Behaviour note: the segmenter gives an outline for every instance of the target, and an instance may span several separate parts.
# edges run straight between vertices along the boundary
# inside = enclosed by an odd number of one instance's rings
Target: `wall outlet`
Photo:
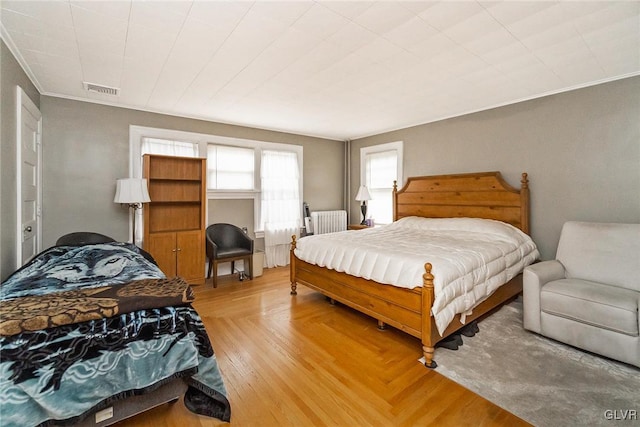
[[[113,407],[109,407],[95,413],[95,420],[96,424],[109,419],[113,417],[114,413],[113,411]]]

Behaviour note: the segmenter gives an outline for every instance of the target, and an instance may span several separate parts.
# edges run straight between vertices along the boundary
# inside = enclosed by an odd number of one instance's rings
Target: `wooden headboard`
[[[393,215],[394,221],[407,216],[416,216],[434,218],[457,217],[469,217],[499,220],[511,224],[529,235],[529,191],[527,174],[523,173],[519,190],[511,186],[504,180],[499,172],[474,173],[415,177],[408,178],[407,183],[398,191],[396,181],[393,188]]]

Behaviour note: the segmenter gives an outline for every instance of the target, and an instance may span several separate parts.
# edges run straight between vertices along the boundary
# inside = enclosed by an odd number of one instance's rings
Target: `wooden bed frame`
[[[310,264],[295,257],[296,239],[293,235],[290,270],[291,294],[296,295],[297,284],[302,284],[376,319],[381,329],[387,324],[421,339],[426,366],[432,368],[438,366],[433,359],[435,344],[464,326],[458,314],[447,328],[442,337],[438,332],[431,311],[435,297],[431,263],[424,264],[423,287],[407,289],[352,276]],[[477,173],[416,177],[409,178],[403,188],[398,191],[395,181],[393,191],[393,215],[394,221],[407,216],[415,216],[435,218],[458,217],[473,217],[499,220],[513,225],[529,234],[529,194],[527,174],[523,172],[520,191],[506,183],[498,172]],[[501,286],[488,298],[475,307],[472,314],[465,317],[467,324],[512,299],[522,292],[522,273],[515,278]]]

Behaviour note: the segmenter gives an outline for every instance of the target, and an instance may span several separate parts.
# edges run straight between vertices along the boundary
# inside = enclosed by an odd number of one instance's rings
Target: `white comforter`
[[[443,333],[456,314],[470,314],[472,308],[490,296],[497,288],[511,279],[539,257],[539,252],[530,237],[515,227],[499,221],[471,218],[432,219],[415,217],[407,217],[389,225],[367,229],[303,237],[297,243],[295,255],[300,259],[313,264],[385,284],[408,288],[422,287],[425,262],[431,263],[435,289],[435,299],[432,311],[439,333]]]

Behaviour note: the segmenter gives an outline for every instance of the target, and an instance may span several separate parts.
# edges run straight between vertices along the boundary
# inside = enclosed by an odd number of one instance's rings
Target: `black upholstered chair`
[[[218,263],[225,262],[231,262],[231,268],[232,274],[235,270],[235,260],[244,260],[245,274],[251,280],[253,272],[253,261],[254,241],[241,229],[235,225],[224,223],[216,223],[208,226],[206,230],[206,250],[209,266],[207,278],[209,278],[213,272],[213,286],[217,288],[217,271]]]
[[[66,234],[57,239],[56,245],[60,246],[63,245],[76,246],[90,244],[94,244],[116,242],[113,238],[99,233],[91,232],[71,232],[73,233]]]

